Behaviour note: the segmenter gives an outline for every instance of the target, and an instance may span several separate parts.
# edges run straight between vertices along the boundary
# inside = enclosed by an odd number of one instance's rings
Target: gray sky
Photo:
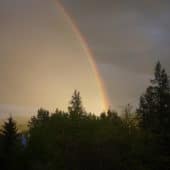
[[[0,112],[9,112],[13,109],[19,112],[22,110],[42,106],[49,108],[59,107],[66,108],[69,99],[74,89],[80,89],[87,109],[98,112],[102,110],[102,103],[96,82],[86,56],[69,25],[63,15],[57,8],[54,0],[0,0],[0,79],[1,86],[0,91]],[[106,85],[112,108],[119,109],[128,103],[135,104],[140,96],[144,91],[149,82],[155,62],[159,59],[169,72],[170,56],[170,50],[169,46],[170,42],[170,24],[169,20],[170,16],[170,2],[166,0],[81,0],[61,0],[65,7],[73,17],[82,33],[86,38],[91,48],[95,55],[95,59],[98,65],[100,73]]]
[[[131,102],[133,104],[137,102],[138,98],[145,89],[149,82],[150,77],[153,73],[153,69],[156,62],[160,60],[162,64],[170,74],[170,47],[169,49],[170,41],[170,24],[169,20],[170,16],[170,1],[166,0],[112,0],[62,0],[63,3],[77,22],[82,33],[87,39],[93,51],[102,75],[105,81],[110,98],[113,107],[117,108]]]
[[[170,33],[169,35],[170,28],[170,24],[169,20],[170,16],[170,2],[167,0],[121,0],[88,0],[84,1],[78,0],[62,0],[65,5],[72,15],[75,17],[80,29],[85,36],[88,40],[91,48],[92,48],[96,55],[96,59],[99,63],[110,64],[135,72],[150,73],[150,69],[151,65],[155,63],[155,60],[160,59],[164,65],[168,64],[170,59],[169,55]]]

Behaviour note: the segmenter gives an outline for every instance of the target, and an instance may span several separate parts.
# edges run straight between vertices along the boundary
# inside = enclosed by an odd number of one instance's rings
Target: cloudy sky
[[[88,0],[84,1],[78,0],[62,0],[65,6],[76,20],[82,33],[87,39],[91,48],[95,54],[95,57],[103,77],[107,86],[107,90],[109,91],[109,96],[113,107],[119,108],[127,103],[136,103],[140,94],[143,92],[148,84],[150,77],[153,73],[153,68],[158,59],[160,60],[163,66],[170,72],[170,47],[169,49],[170,41],[170,24],[169,20],[170,16],[170,2],[167,0],[113,0]]]
[[[81,45],[66,19],[57,6],[54,0],[0,0],[0,93],[0,112],[23,112],[25,107],[26,112],[32,108],[43,106],[50,109],[57,107],[65,109],[69,99],[74,89],[80,90],[87,110],[98,112],[102,111],[103,107],[102,100],[100,96],[96,81],[86,57]],[[87,40],[90,47],[95,55],[95,60],[105,84],[112,108],[119,109],[127,103],[135,104],[142,93],[145,89],[153,72],[154,63],[159,59],[169,73],[170,55],[170,50],[169,46],[170,42],[170,24],[169,20],[170,16],[170,2],[167,0],[104,0],[61,0],[62,4],[76,22],[82,34]]]

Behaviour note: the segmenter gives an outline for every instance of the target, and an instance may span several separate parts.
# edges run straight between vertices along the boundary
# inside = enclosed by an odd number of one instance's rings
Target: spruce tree
[[[167,167],[170,167],[170,150],[169,152],[170,144],[170,87],[169,78],[166,72],[162,67],[159,61],[156,65],[155,70],[154,78],[155,79],[151,80],[151,85],[147,88],[146,92],[142,97],[141,95],[139,107],[137,111],[140,119],[140,124],[143,129],[148,132],[152,134],[156,139],[154,143],[156,144],[155,147],[158,152],[157,154],[158,166],[157,164],[158,169],[163,168],[163,169],[167,169]],[[152,145],[154,145],[153,142]]]
[[[1,134],[3,143],[4,149],[6,152],[10,152],[15,146],[16,142],[17,143],[19,135],[16,125],[16,123],[13,119],[12,117],[9,117],[7,121],[3,123],[5,124],[2,127]]]
[[[17,163],[17,158],[19,151],[19,147],[18,147],[20,143],[19,142],[20,140],[18,131],[16,126],[16,122],[14,121],[12,117],[9,117],[7,121],[6,121],[2,127],[1,133],[2,145],[2,167],[5,169],[12,169],[10,168],[16,169],[13,167],[16,167],[18,162]]]
[[[169,78],[166,72],[162,67],[160,63],[159,61],[156,65],[155,70],[154,78],[155,79],[151,80],[151,85],[147,88],[146,92],[142,97],[141,95],[139,107],[137,111],[141,119],[140,124],[143,128],[159,134],[162,133],[167,133],[164,131],[169,131],[170,121],[170,89]]]
[[[85,115],[85,110],[84,110],[80,94],[80,92],[79,92],[76,90],[75,90],[72,96],[72,98],[70,102],[70,106],[68,108],[69,113],[71,118],[76,118],[80,117],[79,118]]]

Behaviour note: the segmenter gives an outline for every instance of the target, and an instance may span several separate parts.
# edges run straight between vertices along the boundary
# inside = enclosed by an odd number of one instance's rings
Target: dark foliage
[[[12,117],[9,117],[7,121],[6,121],[2,127],[1,134],[0,132],[1,145],[0,149],[1,153],[0,157],[2,162],[1,163],[1,167],[5,169],[9,169],[19,166],[16,163],[18,157],[19,159],[20,145],[20,136],[17,130],[15,121],[14,121]]]
[[[155,70],[155,74],[150,86],[146,90],[145,94],[141,97],[139,106],[135,114],[132,110],[132,106],[128,105],[126,106],[122,115],[120,117],[115,111],[109,110],[98,116],[86,112],[83,106],[79,91],[75,91],[69,104],[68,112],[61,111],[57,109],[55,112],[50,114],[49,111],[42,109],[38,110],[37,116],[32,117],[28,124],[29,130],[21,136],[17,131],[15,122],[10,118],[5,122],[0,135],[0,154],[1,166],[3,170],[9,169],[42,170],[161,170],[159,169],[166,170],[170,169],[170,98],[169,78],[164,69],[162,68],[160,63],[157,63]]]
[[[158,150],[157,154],[159,159],[156,161],[160,162],[160,166],[159,169],[163,168],[166,169],[170,168],[170,89],[169,78],[166,72],[162,67],[159,61],[155,67],[155,71],[154,78],[151,82],[151,86],[148,87],[145,94],[141,97],[139,107],[137,111],[139,115],[140,119],[140,126],[146,131],[150,132],[155,137],[157,149]]]

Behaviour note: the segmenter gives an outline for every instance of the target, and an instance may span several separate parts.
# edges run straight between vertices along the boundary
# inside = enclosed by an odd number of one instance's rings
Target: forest
[[[0,169],[3,170],[87,170],[170,170],[170,84],[169,77],[166,71],[162,66],[160,62],[157,62],[154,71],[153,79],[151,81],[145,92],[141,96],[137,108],[133,110],[131,105],[126,106],[123,113],[119,115],[116,111],[110,110],[102,113],[98,116],[92,113],[87,113],[83,105],[82,99],[79,91],[74,91],[68,107],[68,111],[63,111],[57,108],[54,113],[50,113],[48,110],[41,108],[38,110],[37,115],[32,117],[29,121],[27,130],[23,132],[18,131],[16,122],[14,117],[9,117],[3,124],[0,131]]]

